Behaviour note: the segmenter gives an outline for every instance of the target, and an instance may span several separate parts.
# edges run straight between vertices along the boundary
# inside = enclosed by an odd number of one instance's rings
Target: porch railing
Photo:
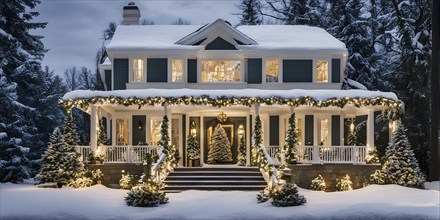
[[[296,147],[298,158],[298,162],[305,163],[365,163],[367,152],[366,146],[298,146]],[[276,146],[266,147],[268,153],[272,158],[276,158],[277,153],[280,152],[280,147]]]
[[[98,146],[98,150],[105,155],[105,162],[111,162],[134,163],[142,163],[143,159],[144,159],[146,154],[149,153],[153,155],[153,156],[158,155],[158,151],[159,147],[157,146],[139,145],[133,146],[128,145],[124,146]],[[76,148],[80,155],[81,160],[87,162],[88,160],[88,155],[92,152],[89,146],[77,146]]]

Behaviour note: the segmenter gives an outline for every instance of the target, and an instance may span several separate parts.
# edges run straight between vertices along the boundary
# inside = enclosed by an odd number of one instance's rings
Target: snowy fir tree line
[[[347,89],[358,88],[352,84],[352,80],[359,82],[368,89],[394,92],[405,104],[405,112],[402,116],[402,123],[408,129],[407,133],[409,141],[423,172],[427,172],[429,162],[430,113],[430,72],[432,43],[431,34],[431,1],[417,0],[336,0],[243,0],[236,6],[240,11],[240,24],[250,25],[269,24],[304,25],[321,27],[345,44],[348,50],[348,59],[343,88]],[[388,140],[376,140],[377,145],[383,149],[377,149],[383,158]]]

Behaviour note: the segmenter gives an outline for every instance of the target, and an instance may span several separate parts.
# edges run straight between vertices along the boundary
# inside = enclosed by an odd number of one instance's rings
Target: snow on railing
[[[261,144],[259,151],[262,151],[264,156],[264,158],[260,158],[260,162],[259,166],[264,178],[269,186],[271,188],[276,185],[277,185],[277,172],[278,172],[274,165],[274,163],[270,155],[266,149],[267,148],[262,145]],[[266,163],[264,167],[261,166],[261,161],[262,159],[267,161],[267,165]]]
[[[162,166],[166,165],[166,160],[168,155],[163,153],[161,150],[160,156],[156,164],[152,168],[154,176],[159,183],[167,177],[165,175],[161,175]]]
[[[158,154],[158,146],[141,145],[133,146],[128,145],[120,146],[108,146],[102,145],[98,147],[99,151],[105,155],[105,162],[114,163],[112,162],[133,163],[142,163],[147,153],[149,153],[154,156]],[[76,150],[80,153],[80,158],[87,163],[89,154],[92,153],[90,146],[76,146]]]
[[[299,162],[306,163],[354,163],[352,164],[360,163],[364,163],[366,158],[367,151],[365,146],[296,146]]]

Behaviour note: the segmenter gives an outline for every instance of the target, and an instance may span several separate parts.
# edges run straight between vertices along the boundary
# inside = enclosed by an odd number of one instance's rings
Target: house
[[[170,120],[171,144],[177,147],[182,158],[179,165],[187,167],[185,138],[190,132],[194,133],[201,146],[201,163],[205,164],[214,128],[221,119],[232,145],[233,159],[236,163],[238,142],[241,137],[245,137],[247,149],[247,164],[250,165],[251,137],[255,116],[259,115],[262,121],[263,143],[270,156],[274,157],[284,143],[290,115],[295,112],[300,144],[297,149],[300,163],[321,164],[364,164],[367,153],[374,149],[376,134],[379,128],[374,118],[384,112],[396,114],[402,105],[394,93],[360,90],[341,90],[347,61],[347,50],[344,44],[320,28],[305,26],[266,25],[234,27],[222,19],[203,25],[139,25],[140,12],[136,5],[124,6],[123,25],[118,26],[112,40],[107,46],[108,59],[99,66],[106,91],[71,91],[63,97],[63,105],[68,108],[77,107],[91,115],[90,146],[77,147],[84,157],[90,152],[99,150],[106,154],[106,162],[140,163],[146,152],[155,152],[160,138],[160,128],[162,117],[166,114]],[[352,123],[363,124],[365,129],[358,134],[361,138],[361,146],[346,146],[347,132],[354,127]],[[98,119],[102,119],[110,142],[109,146],[97,146]],[[195,123],[195,129],[190,129],[190,123]]]

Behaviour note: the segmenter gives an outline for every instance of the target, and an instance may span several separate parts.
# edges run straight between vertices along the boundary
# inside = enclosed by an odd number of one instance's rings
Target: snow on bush
[[[386,160],[381,169],[376,171],[375,173],[370,176],[370,182],[377,184],[397,184],[403,186],[418,188],[423,188],[424,186],[425,178],[420,169],[416,158],[406,135],[406,130],[400,121],[398,121],[396,130],[393,134],[392,139],[386,150]]]
[[[366,157],[365,162],[368,164],[376,164],[380,163],[380,158],[379,160],[378,152],[376,148],[374,148],[374,150],[368,152],[367,156]]]
[[[122,170],[122,175],[120,180],[119,181],[119,185],[120,189],[131,189],[136,185],[139,183],[139,178],[137,176],[133,175],[130,175],[127,171],[127,174],[125,174],[125,170]]]
[[[262,189],[258,195],[257,193],[257,197],[258,203],[263,203],[268,201],[271,197],[272,190],[269,186],[268,184],[263,190]]]
[[[336,191],[346,191],[353,190],[352,187],[352,182],[348,174],[345,175],[345,176],[341,178],[337,178],[336,181]]]
[[[326,189],[326,185],[324,179],[321,175],[318,175],[318,177],[314,178],[311,183],[310,189],[317,191],[325,191]]]
[[[299,194],[298,189],[298,187],[294,184],[288,182],[272,192],[271,196],[272,198],[272,205],[279,207],[297,206],[302,205],[306,203],[306,200],[304,196]]]
[[[76,188],[80,188],[89,187],[93,185],[93,180],[91,178],[87,177],[81,177],[70,181],[67,185],[67,187]]]
[[[70,180],[68,184],[66,185],[69,187],[76,188],[80,188],[89,187],[98,183],[99,180],[102,180],[104,174],[102,173],[100,169],[94,170],[85,169],[85,170],[77,174],[74,179]]]
[[[164,204],[168,203],[168,198],[162,190],[164,187],[164,183],[158,183],[150,178],[138,185],[133,187],[128,193],[125,199],[126,204],[130,206],[141,207],[150,207],[159,206],[160,204]]]

